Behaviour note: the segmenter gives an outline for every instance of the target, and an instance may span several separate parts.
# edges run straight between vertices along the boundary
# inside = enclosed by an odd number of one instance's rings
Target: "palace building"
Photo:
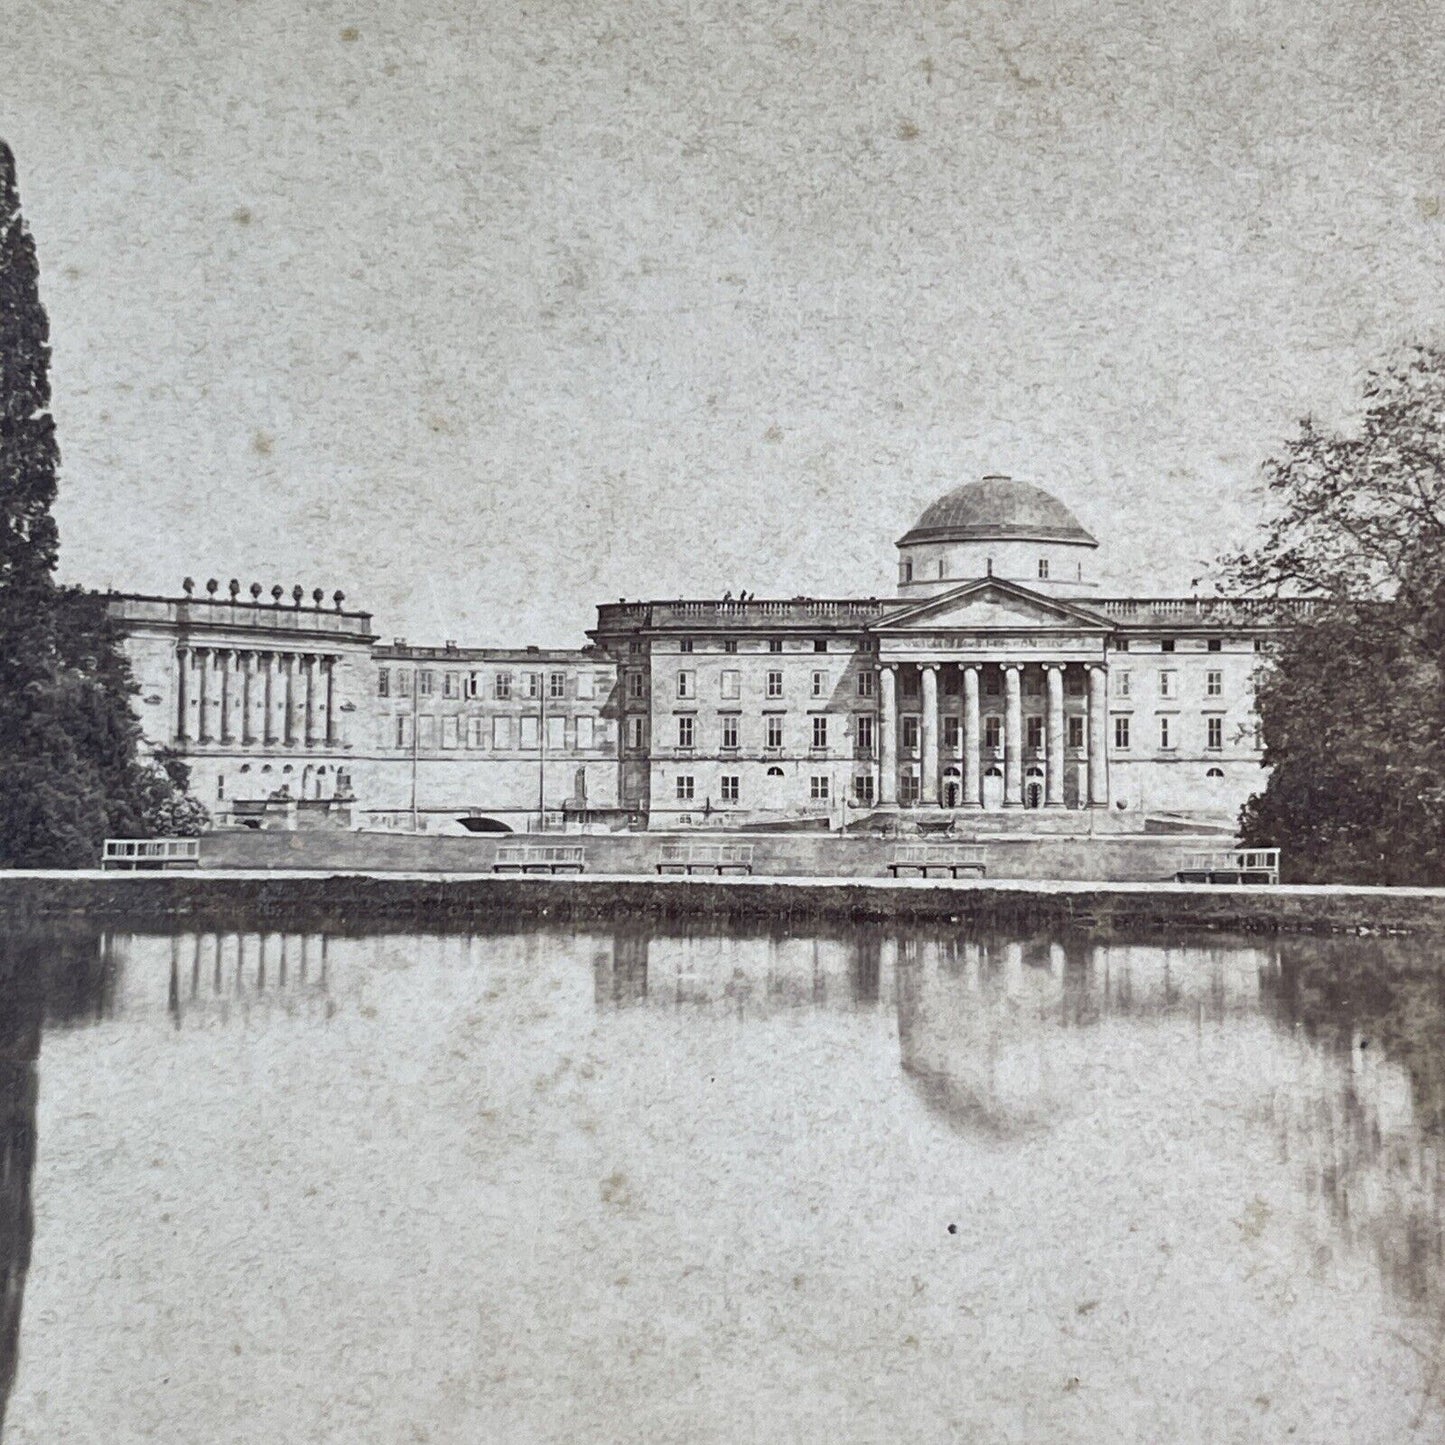
[[[574,650],[479,649],[380,642],[368,613],[343,610],[343,596],[249,589],[171,599],[114,595],[111,609],[127,630],[147,739],[185,754],[197,794],[221,823],[482,829],[575,826],[725,827],[813,820],[839,827],[881,811],[948,810],[961,820],[1018,813],[1053,831],[1141,828],[1147,815],[1226,822],[1262,783],[1251,677],[1272,636],[1308,603],[1210,598],[1099,597],[1091,566],[1100,544],[1058,499],[1029,483],[995,475],[950,490],[899,539],[894,597],[627,601],[599,606],[589,646]]]

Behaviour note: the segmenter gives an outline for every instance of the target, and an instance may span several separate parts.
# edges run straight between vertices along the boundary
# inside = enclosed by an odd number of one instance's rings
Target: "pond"
[[[1445,1001],[1432,944],[1368,940],[1157,940],[882,926],[742,936],[632,924],[583,930],[494,929],[465,935],[13,932],[1,946],[0,1370],[5,1444],[174,1442],[949,1441],[1397,1441],[1445,1433],[1441,1127],[1445,1098]]]

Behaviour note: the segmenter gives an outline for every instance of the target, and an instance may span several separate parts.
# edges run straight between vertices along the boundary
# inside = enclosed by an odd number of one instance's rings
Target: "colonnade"
[[[177,683],[176,737],[179,742],[326,747],[337,745],[336,655],[265,650],[181,646],[176,649]],[[194,722],[191,716],[192,700],[196,703]]]
[[[981,663],[920,663],[918,760],[920,771],[919,804],[936,806],[940,801],[940,668],[957,666],[961,669],[962,717],[961,735],[962,807],[983,807],[983,740],[980,699]],[[1023,662],[1001,663],[1004,709],[1002,722],[1003,806],[1009,808],[1024,806],[1024,753],[1022,687]],[[1109,801],[1106,749],[1107,669],[1103,664],[1087,664],[1086,784],[1079,805],[1105,808]],[[1065,739],[1064,662],[1043,662],[1046,685],[1043,805],[1048,808],[1064,808]],[[903,754],[900,738],[898,663],[882,662],[879,671],[879,708],[880,805],[897,805],[899,764]]]

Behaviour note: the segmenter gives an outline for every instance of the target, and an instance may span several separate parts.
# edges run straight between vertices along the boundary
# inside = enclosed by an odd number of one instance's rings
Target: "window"
[[[677,696],[684,699],[695,698],[695,673],[689,670],[682,670],[677,673]]]
[[[595,687],[596,679],[595,674],[589,671],[581,671],[576,678],[576,695],[579,700],[592,700],[595,696]]]
[[[1222,651],[1222,640],[1218,638],[1211,638],[1207,640],[1206,651],[1217,653]]]
[[[991,696],[999,696],[1001,691],[1001,675],[996,669],[985,674],[985,694]]]
[[[495,699],[502,700],[510,700],[512,693],[512,677],[510,672],[502,671],[495,674],[493,691]]]
[[[1026,720],[1026,746],[1030,749],[1038,749],[1043,747],[1043,718],[1039,716],[1029,716]]]
[[[1205,774],[1208,779],[1223,779],[1225,775],[1223,769],[1218,767],[1210,767]]]
[[[1172,670],[1162,670],[1158,676],[1159,697],[1171,699],[1178,697],[1177,680],[1177,672]]]
[[[917,750],[919,746],[920,726],[920,717],[910,715],[902,718],[902,746],[908,750]]]
[[[1024,676],[1023,692],[1027,695],[1034,696],[1042,696],[1044,689],[1044,678],[1038,673],[1030,672]]]
[[[766,716],[765,725],[765,746],[770,749],[780,749],[783,745],[783,717],[775,714]]]
[[[817,749],[826,749],[828,745],[828,718],[824,716],[813,716],[812,721],[812,748]]]
[[[810,779],[810,797],[813,802],[828,801],[830,794],[829,785],[830,781],[827,775],[812,775]]]
[[[523,673],[524,689],[524,694],[527,699],[538,699],[541,694],[541,674],[533,672]]]
[[[828,650],[828,643],[826,639],[815,639],[813,643],[813,651],[816,653],[826,653]]]
[[[859,715],[855,721],[855,739],[857,755],[861,757],[871,757],[874,744],[874,719],[872,715]]]
[[[1174,639],[1162,639],[1160,643],[1160,651],[1164,653],[1173,653],[1176,647]]]
[[[548,698],[553,701],[566,699],[566,673],[555,671],[548,674]]]
[[[225,796],[224,783],[224,774],[218,774],[216,782],[217,790],[216,796],[218,800],[223,800]]]
[[[822,671],[813,671],[811,685],[811,695],[816,698],[826,696],[827,673]]]
[[[679,775],[676,779],[676,798],[680,801],[691,801],[694,797],[694,779],[692,775]]]
[[[1255,638],[1253,642],[1253,649],[1255,653],[1263,653],[1266,649],[1265,644],[1265,640],[1261,638]]]
[[[777,638],[769,639],[768,646],[769,653],[775,654],[779,654],[783,652],[783,644],[782,639]]]
[[[469,699],[476,699],[482,697],[482,674],[474,671],[468,674],[467,690],[466,694]]]
[[[945,560],[941,557],[937,560],[937,575],[940,580],[944,579],[945,575]]]
[[[397,690],[397,695],[404,697],[412,696],[412,674],[410,669],[398,669],[396,674]]]
[[[694,644],[692,639],[688,638],[679,639],[679,651],[682,653],[692,653],[694,649]]]
[[[1223,718],[1218,716],[1212,716],[1207,719],[1207,748],[1211,750],[1221,750],[1223,746]]]
[[[869,699],[875,695],[876,679],[876,674],[868,670],[858,672],[857,679],[857,696]]]
[[[434,716],[429,714],[423,714],[419,720],[418,746],[423,750],[433,750],[436,746],[436,720]]]
[[[644,735],[645,719],[639,715],[628,718],[628,746],[634,750],[642,750],[644,746]]]
[[[645,694],[645,675],[639,671],[630,671],[627,675],[627,697],[632,700],[641,700]]]
[[[595,746],[595,718],[590,715],[582,715],[577,717],[575,721],[576,735],[576,746],[578,750],[589,750]]]
[[[428,669],[418,672],[418,696],[423,697],[432,696],[434,692],[435,676],[434,672]]]
[[[1206,674],[1206,695],[1212,697],[1218,697],[1222,695],[1222,671],[1212,670]]]
[[[1174,745],[1173,740],[1172,719],[1168,716],[1159,718],[1159,744],[1161,749],[1171,749]]]
[[[920,678],[917,672],[900,673],[902,695],[906,697],[918,697],[920,689]]]
[[[1114,672],[1115,682],[1115,693],[1117,697],[1126,698],[1131,697],[1131,687],[1132,679],[1130,671],[1126,670]]]
[[[1130,651],[1130,640],[1125,636],[1120,638],[1115,638],[1112,643],[1113,650],[1117,652],[1126,653]]]
[[[1126,750],[1130,748],[1130,729],[1131,719],[1127,716],[1117,716],[1114,720],[1114,744],[1117,749]]]
[[[911,583],[913,579],[913,565],[911,561],[904,561],[902,564],[902,582],[905,584]]]
[[[643,649],[643,644],[638,640],[629,640],[628,645],[628,653],[632,655],[636,655],[641,653]]]
[[[492,719],[492,744],[494,749],[503,750],[511,749],[512,743],[512,718],[499,716]]]
[[[1001,744],[1001,727],[1002,721],[996,714],[984,717],[984,746],[991,749],[997,749]]]
[[[943,743],[946,750],[956,751],[960,745],[961,729],[961,719],[954,716],[946,716],[943,720]]]
[[[720,779],[721,799],[724,803],[738,803],[740,798],[740,778],[736,775],[722,775]]]
[[[390,670],[382,667],[378,674],[377,696],[382,697],[390,697]]]
[[[520,718],[520,748],[533,751],[539,747],[539,719],[535,716],[529,715]]]
[[[1070,716],[1067,720],[1067,746],[1071,749],[1083,749],[1085,731],[1084,720],[1081,716]]]
[[[900,801],[907,803],[915,803],[919,800],[921,793],[921,786],[919,776],[911,774],[904,774],[900,779]]]
[[[562,716],[549,716],[546,720],[546,743],[549,750],[561,752],[566,749],[566,719]]]
[[[459,729],[460,719],[455,713],[442,717],[442,748],[456,749],[460,743]]]
[[[736,654],[738,651],[738,643],[736,639],[725,639],[723,645],[724,652],[730,654]]]
[[[467,748],[480,749],[486,747],[485,736],[485,727],[486,719],[480,716],[473,716],[468,719],[467,732]]]
[[[682,716],[677,718],[677,744],[679,748],[690,749],[694,747],[695,731],[695,719],[690,716]]]
[[[1065,668],[1065,692],[1067,696],[1080,697],[1084,695],[1086,690],[1086,679],[1082,670]]]
[[[460,675],[452,671],[448,671],[443,674],[443,697],[449,699],[456,699],[460,697]]]
[[[780,698],[783,694],[783,673],[779,671],[768,671],[766,681],[766,696],[770,698]]]
[[[872,775],[857,775],[854,779],[854,789],[855,797],[859,803],[872,804],[874,800],[874,780]]]
[[[1041,557],[1038,561],[1038,568],[1037,572],[1038,580],[1048,580],[1049,576],[1049,560]]]
[[[776,766],[772,766],[767,769],[767,776],[770,778],[780,778],[784,776],[784,772],[782,768]]]
[[[739,745],[739,718],[735,715],[726,715],[721,718],[722,738],[721,745],[724,750],[736,750]]]

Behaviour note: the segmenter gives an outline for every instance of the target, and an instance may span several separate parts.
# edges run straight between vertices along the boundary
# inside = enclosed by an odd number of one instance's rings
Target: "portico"
[[[978,810],[1102,808],[1109,804],[1106,738],[1108,624],[1085,608],[1040,595],[1019,584],[986,577],[876,624],[879,678],[879,772],[877,794],[881,804]]]

